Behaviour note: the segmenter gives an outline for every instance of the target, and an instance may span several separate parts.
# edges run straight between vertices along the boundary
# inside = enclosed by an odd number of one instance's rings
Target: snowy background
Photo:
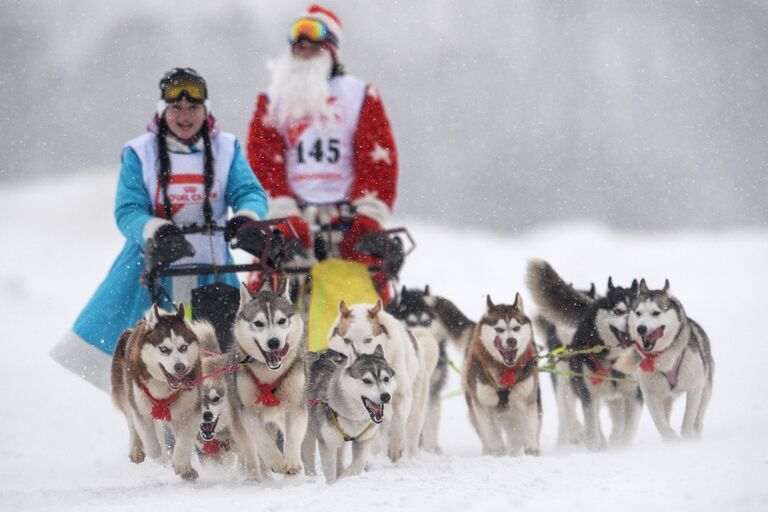
[[[192,1],[0,0],[0,233],[0,317],[6,330],[0,338],[0,402],[4,416],[0,449],[0,510],[142,510],[164,507],[204,510],[236,506],[266,510],[483,510],[768,510],[768,408],[765,401],[765,308],[757,299],[768,287],[768,102],[766,97],[768,4],[760,0],[568,1],[465,2],[457,0],[327,2],[341,16],[345,31],[344,60],[350,72],[380,86],[402,154],[396,225],[408,226],[419,245],[402,272],[408,286],[428,285],[477,320],[489,292],[496,302],[512,301],[517,290],[533,308],[523,284],[527,259],[544,258],[575,285],[604,287],[609,275],[619,284],[641,276],[657,287],[667,278],[688,311],[709,332],[716,361],[714,392],[701,442],[664,445],[645,411],[636,442],[624,452],[593,454],[581,448],[556,449],[556,408],[548,377],[543,380],[544,418],[541,458],[481,458],[480,443],[468,423],[463,397],[445,399],[440,435],[445,455],[423,454],[395,465],[375,457],[370,472],[330,487],[305,477],[259,485],[242,483],[237,475],[204,472],[197,484],[182,484],[169,468],[149,462],[136,466],[127,459],[127,427],[108,397],[63,370],[46,356],[106,273],[123,242],[111,216],[121,146],[142,131],[155,107],[158,78],[171,66],[195,66],[209,81],[214,110],[225,129],[244,139],[256,93],[267,86],[266,60],[284,49],[289,22],[310,2],[256,0]],[[459,387],[454,374],[447,390]],[[680,403],[673,414],[679,426]]]
[[[768,104],[765,85],[768,81],[768,3],[762,0],[566,0],[465,1],[461,0],[329,0],[344,25],[343,60],[349,72],[380,87],[402,157],[398,211],[439,222],[521,232],[551,220],[598,217],[611,226],[647,229],[768,224]],[[160,76],[174,66],[193,66],[208,80],[213,109],[225,129],[244,139],[257,93],[269,84],[266,61],[286,48],[289,25],[311,0],[165,0],[0,0],[0,122],[8,131],[0,140],[0,182],[35,175],[61,175],[96,166],[115,173],[123,143],[139,134],[155,110]]]
[[[0,304],[5,332],[0,338],[0,402],[4,416],[0,454],[0,510],[147,510],[171,507],[175,510],[210,510],[238,507],[262,511],[418,510],[427,511],[549,510],[632,511],[766,510],[768,506],[768,408],[765,401],[765,306],[756,299],[768,286],[768,229],[742,229],[725,233],[695,231],[637,234],[618,232],[595,223],[553,224],[524,235],[504,236],[487,231],[440,228],[412,218],[396,219],[411,230],[419,246],[404,266],[403,279],[409,286],[431,285],[433,292],[450,298],[473,319],[482,314],[487,292],[498,302],[511,301],[519,290],[531,309],[530,296],[523,287],[525,262],[531,257],[546,258],[565,277],[581,287],[593,281],[603,289],[609,274],[619,284],[640,276],[659,287],[668,276],[673,291],[710,335],[716,363],[714,393],[705,423],[704,439],[694,443],[663,444],[645,410],[636,442],[623,453],[589,453],[584,448],[557,449],[555,399],[546,374],[543,381],[544,416],[541,458],[481,458],[479,441],[469,425],[462,396],[445,400],[440,436],[445,455],[422,454],[394,465],[384,458],[373,458],[371,471],[329,487],[320,480],[303,477],[260,485],[242,482],[237,475],[204,472],[197,484],[182,483],[169,468],[149,462],[134,466],[127,458],[127,426],[107,396],[49,360],[47,352],[65,331],[104,275],[123,243],[111,217],[116,176],[101,172],[6,186],[0,190],[3,249],[0,253]],[[678,426],[682,407],[679,402],[672,416]],[[447,390],[457,389],[459,379],[453,374]],[[24,222],[9,222],[25,209]]]

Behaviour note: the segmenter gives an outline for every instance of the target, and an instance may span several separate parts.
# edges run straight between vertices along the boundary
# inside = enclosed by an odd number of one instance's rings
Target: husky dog
[[[577,291],[560,277],[548,263],[541,261],[531,261],[528,268],[528,285],[538,305],[545,315],[559,322],[577,326],[571,346],[575,350],[596,349],[592,352],[575,355],[568,359],[570,371],[575,375],[570,377],[570,381],[582,405],[586,430],[585,443],[590,450],[602,450],[608,446],[601,428],[599,413],[601,401],[607,404],[612,420],[611,445],[618,446],[629,444],[636,433],[642,408],[642,394],[634,376],[639,359],[635,355],[628,332],[627,320],[630,303],[637,294],[638,286],[636,279],[630,288],[615,287],[609,277],[606,296],[595,300]]]
[[[474,329],[464,362],[463,385],[471,422],[481,440],[484,455],[517,455],[522,451],[529,455],[538,455],[542,412],[535,344],[531,322],[524,312],[522,298],[518,292],[513,305],[495,305],[487,295],[487,310]],[[502,429],[506,435],[506,446],[502,433]]]
[[[392,419],[384,428],[388,433],[388,456],[393,461],[400,459],[405,451],[411,456],[416,453],[425,417],[430,382],[438,360],[437,341],[425,328],[416,328],[409,331],[392,315],[382,310],[381,299],[375,304],[358,304],[347,307],[343,300],[339,303],[339,314],[331,329],[328,347],[346,355],[373,353],[377,345],[382,346],[385,359],[397,375],[398,385],[392,400]]]
[[[263,289],[252,296],[245,284],[241,286],[240,304],[233,328],[233,345],[229,354],[229,364],[241,364],[240,371],[227,374],[227,397],[232,411],[232,435],[243,462],[246,478],[260,480],[266,476],[262,474],[259,458],[274,472],[295,475],[301,470],[300,447],[307,427],[307,412],[304,387],[305,383],[304,354],[305,348],[304,323],[295,306],[290,302],[287,282],[283,281],[283,287],[277,293]],[[278,446],[277,436],[282,438],[282,453]]]
[[[385,360],[382,346],[378,344],[373,353],[348,357],[331,349],[319,356],[309,369],[310,416],[307,437],[302,449],[305,468],[310,475],[314,473],[314,461],[315,439],[319,443],[321,462],[326,481],[331,484],[341,477],[359,474],[365,467],[370,442],[375,438],[384,419],[386,406],[391,400],[397,386],[394,371]],[[343,468],[343,452],[346,442],[352,442],[353,457],[349,467]]]
[[[448,357],[446,349],[447,339],[444,328],[439,320],[435,320],[432,310],[425,300],[429,296],[429,287],[427,286],[424,291],[417,289],[408,289],[403,287],[398,297],[387,307],[387,311],[401,321],[408,328],[422,327],[430,331],[438,341],[438,362],[430,382],[427,410],[423,430],[421,436],[421,445],[424,449],[438,453],[441,452],[438,439],[438,430],[441,413],[441,394],[448,379]]]
[[[119,338],[113,358],[111,370],[112,400],[125,416],[129,427],[130,439],[129,457],[132,462],[141,463],[147,454],[153,459],[163,456],[163,447],[154,424],[155,419],[169,422],[175,438],[175,447],[172,458],[172,465],[175,472],[186,480],[195,480],[198,476],[197,471],[192,467],[191,458],[195,442],[195,434],[200,405],[200,393],[196,386],[189,389],[190,384],[200,376],[199,343],[189,323],[185,318],[183,304],[175,314],[162,314],[154,304],[133,329],[126,329]]]
[[[197,436],[197,451],[199,460],[204,463],[209,462],[222,463],[235,454],[235,445],[232,435],[232,418],[231,405],[227,399],[226,378],[224,373],[212,374],[228,366],[227,357],[223,355],[210,355],[202,357],[202,371],[207,378],[201,382],[202,407],[199,428]]]
[[[700,436],[703,425],[703,419],[712,391],[714,366],[709,339],[701,327],[686,315],[681,303],[669,293],[669,280],[665,281],[663,290],[650,290],[647,286],[645,280],[641,280],[638,295],[630,306],[629,327],[637,351],[643,359],[638,372],[640,386],[647,401],[649,412],[663,439],[670,440],[677,438],[677,434],[669,424],[673,400],[682,394],[686,393],[686,406],[681,431],[682,436],[687,438]]]
[[[567,359],[555,359],[554,368],[557,373],[550,374],[555,392],[558,414],[558,428],[557,443],[559,447],[568,444],[578,444],[583,440],[584,428],[577,416],[576,410],[577,398],[569,377],[561,377],[570,373],[570,366]],[[570,348],[576,331],[575,327],[549,318],[540,312],[533,317],[534,325],[539,334],[546,340],[546,348],[550,352],[565,348]],[[590,289],[581,293],[594,300],[598,298],[594,283],[592,283]]]

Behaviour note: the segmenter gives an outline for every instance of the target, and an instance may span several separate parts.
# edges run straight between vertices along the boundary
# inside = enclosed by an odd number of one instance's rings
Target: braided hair
[[[173,223],[171,204],[167,190],[171,175],[170,160],[166,137],[170,131],[164,116],[160,116],[157,140],[159,160],[158,183],[162,191],[164,216]],[[214,159],[210,134],[209,122],[207,118],[200,131],[204,145],[204,201],[202,209],[205,225],[210,225],[213,221],[213,210],[209,198],[214,178]]]

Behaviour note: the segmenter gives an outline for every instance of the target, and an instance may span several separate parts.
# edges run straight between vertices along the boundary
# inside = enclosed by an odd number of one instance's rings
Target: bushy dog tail
[[[426,296],[425,300],[435,316],[445,329],[446,338],[452,342],[462,353],[468,345],[476,323],[466,317],[453,302],[440,296]]]
[[[551,320],[575,327],[583,320],[594,300],[580,292],[564,281],[548,263],[542,260],[531,260],[528,264],[526,281],[533,298],[541,313]]]

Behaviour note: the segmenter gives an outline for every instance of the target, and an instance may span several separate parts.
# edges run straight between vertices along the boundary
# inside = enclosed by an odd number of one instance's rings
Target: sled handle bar
[[[215,274],[224,274],[251,271],[266,271],[260,262],[251,264],[210,265],[204,264],[169,267],[171,266],[158,266],[149,271],[148,280],[153,281],[159,277],[176,276],[208,275]],[[288,274],[308,274],[311,268],[310,266],[283,267],[277,272],[284,272]],[[377,272],[381,271],[381,267],[372,265],[367,267],[370,272]]]

